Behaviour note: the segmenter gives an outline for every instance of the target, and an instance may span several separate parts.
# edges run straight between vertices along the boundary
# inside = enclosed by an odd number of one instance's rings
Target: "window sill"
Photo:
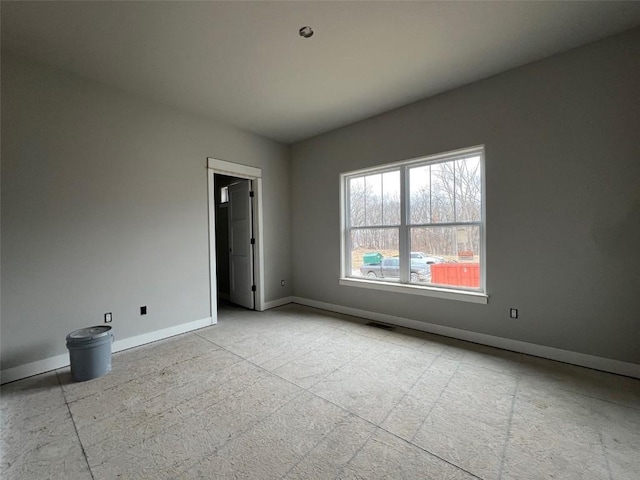
[[[425,296],[473,303],[488,304],[488,295],[483,293],[470,291],[465,291],[434,287],[430,287],[369,280],[349,278],[339,278],[340,285],[392,292]]]

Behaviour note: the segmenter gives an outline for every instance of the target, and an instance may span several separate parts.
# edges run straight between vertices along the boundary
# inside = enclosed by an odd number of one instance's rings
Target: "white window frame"
[[[484,144],[483,145],[392,163],[340,174],[340,229],[341,265],[339,285],[434,297],[483,304],[488,303],[488,295],[486,291],[486,244],[485,157]],[[352,276],[351,262],[349,214],[350,210],[348,188],[348,180],[352,177],[383,172],[399,168],[401,179],[400,191],[401,205],[401,223],[399,227],[399,246],[400,258],[409,257],[410,241],[408,232],[411,227],[407,215],[409,199],[408,184],[409,168],[417,165],[441,163],[454,160],[458,157],[467,157],[473,155],[480,156],[481,184],[481,220],[477,223],[480,230],[480,289],[448,288],[412,284],[408,282],[408,265],[401,265],[400,281],[371,280]],[[453,222],[459,224],[465,222]]]

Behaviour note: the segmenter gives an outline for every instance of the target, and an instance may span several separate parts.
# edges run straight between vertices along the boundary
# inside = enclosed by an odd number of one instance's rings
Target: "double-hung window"
[[[484,147],[475,147],[467,149],[341,174],[342,236],[341,284],[461,299],[486,303],[485,284],[484,248],[485,230],[484,197]]]

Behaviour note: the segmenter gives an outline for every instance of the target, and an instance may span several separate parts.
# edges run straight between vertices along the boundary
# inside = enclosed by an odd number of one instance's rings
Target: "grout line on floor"
[[[359,453],[369,442],[374,435],[378,426],[371,422],[363,418],[356,414],[350,413],[352,415],[363,420],[368,423],[373,425],[374,427],[371,433],[367,436],[365,440],[362,444],[351,456],[342,466],[339,470],[341,474],[346,469]],[[339,474],[337,478],[341,478]]]
[[[475,478],[479,480],[483,480],[483,478],[462,467],[451,461],[446,459],[435,453],[431,451],[405,439],[381,427],[377,427],[392,435],[399,439],[399,440],[412,446],[450,465],[456,469],[460,470]]]
[[[153,415],[153,417],[158,417],[175,408],[179,410],[180,406],[199,397],[208,393],[211,389],[204,390],[205,391],[188,398]],[[242,387],[226,396],[219,399],[214,403],[206,405],[204,408],[209,408],[225,400],[235,394],[242,391],[260,381],[264,377],[261,377],[253,382],[242,386]],[[145,442],[150,440],[164,433],[178,423],[180,421],[176,421],[157,432],[144,439]],[[213,389],[229,382],[238,377],[232,377],[212,387]],[[115,433],[106,437],[99,442],[89,445],[92,446],[97,445],[114,437]],[[119,449],[117,453],[131,446],[132,445],[125,445]],[[226,368],[228,368],[241,362],[246,360],[242,359]],[[134,427],[142,423],[142,422],[132,425]],[[239,377],[245,376],[247,374],[244,374]],[[189,382],[187,385],[195,382]],[[152,398],[150,399],[157,398],[157,396]],[[138,441],[133,444],[139,443]]]
[[[433,403],[427,414],[414,433],[410,439],[410,443],[414,444],[415,438],[426,422],[430,415],[433,410],[441,398],[444,392],[446,391],[452,380],[457,373],[462,363],[458,362],[456,368],[445,385],[440,392],[437,398]]]
[[[348,410],[344,407],[311,391],[312,386],[305,389],[285,378],[281,377],[273,372],[268,372],[295,386],[302,389],[323,401],[327,402],[344,411],[349,415],[357,418],[373,426],[374,430],[352,456],[344,465],[342,471],[353,459],[357,454],[369,441],[374,434],[376,429],[380,429],[397,438],[401,441],[407,443],[452,466],[467,473],[475,478],[482,480],[483,479],[462,467],[416,444],[401,437],[395,433],[390,431],[379,425],[359,415]],[[442,391],[444,391],[459,368],[460,364],[458,361],[458,366],[445,386]],[[320,442],[311,449],[315,449]],[[440,397],[434,403],[434,407],[437,402]],[[432,407],[430,411],[434,408]]]
[[[186,386],[191,385],[198,382],[198,380],[192,380],[180,385],[174,387],[170,389],[161,391],[156,395],[145,400],[149,401],[157,398],[166,394],[177,390]],[[171,367],[179,366],[181,363],[185,363],[192,360],[197,359],[205,355],[204,354],[196,357],[191,358],[162,368],[160,371],[155,373],[155,375],[161,374],[164,369]],[[224,367],[218,371],[223,371],[236,365],[245,360],[241,357],[234,354],[238,359],[237,361],[228,365]],[[222,385],[230,380],[227,380],[215,386]],[[190,400],[198,395],[190,398],[184,401]],[[170,409],[165,409],[162,413],[167,411]]]
[[[498,480],[501,480],[503,476],[504,467],[508,443],[510,438],[513,418],[516,403],[519,391],[521,377],[519,376],[516,381],[509,416],[507,423],[507,429],[502,451],[499,471],[498,474]]]
[[[355,413],[349,411],[345,408],[331,401],[317,395],[312,392],[308,392],[319,398],[332,404],[348,413],[352,416],[356,417],[374,427],[374,431],[368,436],[366,441],[363,444],[345,464],[345,468],[353,459],[357,454],[369,441],[375,434],[376,429],[381,430],[393,436],[404,443],[406,443],[454,467],[467,473],[475,478],[482,480],[482,478],[460,466],[419,445],[414,443],[379,425]]]
[[[609,457],[606,446],[604,440],[602,432],[598,432],[598,435],[599,439],[602,449],[606,467],[608,473],[609,479],[610,480],[614,480],[614,478],[611,470],[609,461]]]
[[[312,385],[307,388],[303,387],[288,379],[279,375],[276,373],[256,363],[249,358],[243,357],[224,346],[216,343],[210,339],[206,339],[222,349],[240,357],[246,361],[259,368],[293,385],[297,387],[310,392],[309,389],[329,376],[341,369],[373,348],[371,345],[367,347],[361,352],[355,355],[336,368],[321,377]],[[320,348],[320,347],[329,343],[329,341],[304,354],[301,357]],[[360,335],[355,332],[341,330],[342,332],[349,333]],[[281,366],[287,365],[295,360],[295,359],[282,365]],[[364,337],[373,340],[377,340],[365,335]]]
[[[196,336],[219,348],[221,351],[225,351],[233,355],[239,359],[238,361],[217,371],[220,371],[238,364],[243,361],[254,366],[259,371],[265,374],[278,378],[296,387],[300,392],[294,392],[294,396],[267,415],[256,420],[249,425],[243,430],[236,433],[215,449],[213,454],[227,447],[230,441],[241,437],[261,423],[265,421],[277,412],[301,396],[305,391],[327,403],[334,405],[349,415],[359,419],[373,426],[373,430],[362,444],[349,460],[342,466],[340,471],[343,471],[353,460],[358,453],[369,443],[375,432],[379,429],[395,437],[403,442],[451,465],[457,469],[461,470],[476,478],[482,478],[414,443],[416,436],[423,427],[437,404],[457,373],[461,366],[472,364],[467,361],[451,359],[457,363],[456,369],[453,372],[416,431],[410,440],[405,439],[394,433],[380,426],[389,416],[398,405],[427,373],[429,369],[438,358],[448,358],[443,355],[446,349],[439,353],[431,362],[419,376],[410,389],[405,393],[396,406],[391,408],[379,425],[360,416],[333,402],[314,393],[310,389],[347,365],[374,349],[375,345],[369,346],[328,373],[319,378],[315,383],[307,388],[302,387],[291,381],[241,355],[234,352],[197,332],[191,332]],[[522,389],[520,383],[527,375],[525,372],[518,372],[514,375],[509,372],[494,370],[504,374],[514,376],[516,380],[507,427],[507,435],[504,444],[498,478],[502,478],[505,461],[505,456],[509,442],[515,405],[518,395]],[[379,342],[390,343],[399,348],[410,348],[403,345],[399,345],[388,341],[388,335],[381,338],[374,338],[367,335],[363,335],[355,331],[327,325],[326,327],[344,334],[352,334],[364,337],[375,342]],[[80,445],[92,478],[94,478],[93,473],[89,465],[87,456],[79,436],[77,428],[67,400],[67,396],[62,386],[61,378],[56,370],[56,376],[59,386],[62,390],[66,405],[80,443]],[[338,427],[337,423],[330,431],[323,435],[321,439],[310,448],[305,455],[292,466],[282,478],[286,477],[291,471],[314,451],[322,442],[329,435]],[[620,407],[638,410],[631,406],[600,398],[559,387],[562,390],[577,395],[608,403]],[[248,385],[243,385],[239,389],[210,405],[204,408],[210,408],[218,403],[223,401],[234,395],[238,394],[266,377],[261,375],[256,381]],[[206,457],[200,457],[197,461],[193,462],[186,460],[182,462],[176,462],[175,465],[179,465],[185,468],[185,471],[193,467]],[[606,453],[603,436],[600,431],[600,439],[606,462],[606,466],[610,480],[612,477],[611,470],[609,464],[609,459]],[[283,365],[290,363],[314,351],[331,342],[331,340],[327,340],[311,350],[301,354]],[[180,402],[169,408],[175,408],[180,406],[198,396],[206,394],[205,391],[186,400]],[[170,426],[151,436],[150,439],[164,432],[172,426]],[[495,369],[480,365],[481,368],[490,371]],[[109,388],[107,390],[128,383],[128,381]],[[221,384],[226,383],[238,377],[234,377],[228,379]],[[131,381],[142,378],[146,375],[141,375],[131,380]],[[203,354],[183,361],[185,362],[206,354]],[[309,340],[302,345],[308,345],[314,340]],[[183,362],[177,362],[172,365],[177,365]],[[80,398],[86,398],[96,393],[86,396]],[[239,377],[247,375],[246,373]]]
[[[70,419],[74,428],[75,433],[78,440],[79,445],[81,449],[83,457],[87,466],[90,475],[92,480],[95,480],[91,467],[89,463],[87,455],[82,441],[80,438],[76,424],[70,408],[69,403],[67,400],[66,394],[63,388],[60,380],[59,375],[57,370],[55,370],[56,378],[58,382],[59,387],[61,390],[63,395]]]
[[[336,406],[348,413],[348,414],[353,415],[374,426],[374,428],[378,428],[398,438],[404,442],[408,442],[394,433],[389,431],[382,427],[347,410],[343,407],[314,393],[310,389],[317,384],[321,382],[328,377],[343,368],[348,364],[372,349],[373,346],[368,347],[358,354],[333,370],[320,378],[312,385],[307,388],[303,388],[290,380],[279,375],[273,371],[266,368],[252,361],[248,358],[243,357],[219,344],[216,343],[208,338],[202,337],[224,350],[226,350],[250,363],[260,369],[310,393],[315,396]],[[469,364],[461,359],[457,361],[458,365],[456,369],[443,389],[427,415],[416,431],[412,438],[408,443],[429,454],[477,478],[481,478],[459,466],[416,444],[413,441],[415,437],[425,423],[431,412],[446,389],[462,364]],[[328,326],[328,327],[345,334],[354,334],[373,340],[383,342],[388,342],[387,337],[381,338],[373,338],[355,331],[338,327]],[[308,351],[280,366],[282,366],[292,362],[330,343],[330,338],[327,341]],[[523,373],[512,374],[508,371],[507,374],[516,378],[518,383]],[[444,350],[437,355],[431,363],[435,362],[437,358],[443,357],[445,351]],[[368,443],[373,434],[373,432],[358,450],[359,451]],[[503,450],[502,461],[500,468],[500,477],[502,474],[504,459],[504,452]],[[306,455],[310,454],[317,446],[320,442],[317,443]],[[357,453],[347,462],[345,464],[343,468],[350,463]],[[388,418],[389,414],[394,410],[392,408],[385,418]],[[494,371],[494,369],[482,367],[490,371]],[[496,370],[504,375],[505,371]],[[591,397],[597,400],[606,401],[595,397]],[[428,366],[423,374],[424,375],[428,370]],[[509,426],[511,421],[511,416],[509,417]],[[402,348],[404,346],[393,344]],[[504,448],[506,452],[506,442]],[[512,402],[515,401],[515,393],[514,398]],[[513,413],[513,404],[511,414]],[[309,341],[304,344],[308,345]],[[608,402],[611,403],[618,404],[614,402]],[[418,380],[414,384],[414,385],[420,380]]]
[[[192,332],[186,332],[168,338],[159,340],[143,345],[135,347],[112,354],[112,357],[122,352],[131,351],[140,348],[152,348],[151,345],[162,343],[168,343],[172,340],[174,340],[183,336],[190,336],[195,334]],[[134,375],[134,376],[121,382],[108,387],[100,391],[101,394],[143,378],[158,374],[157,370],[152,372]],[[83,396],[79,396],[69,403],[73,403],[85,399],[97,394],[99,392],[92,392]],[[163,367],[162,369],[167,368],[171,366],[180,364],[201,356],[202,355],[197,355],[194,357],[188,358]],[[66,369],[70,367],[62,367]]]
[[[482,478],[448,460],[414,443],[413,442],[414,435],[411,441],[405,439],[373,422],[350,411],[340,405],[317,394],[309,389],[321,381],[339,370],[352,361],[368,352],[372,347],[368,347],[342,365],[321,378],[315,383],[308,388],[304,388],[285,378],[245,358],[245,361],[249,362],[261,369],[309,393],[322,400],[327,402],[360,419],[374,427],[374,431],[368,436],[366,441],[362,444],[350,459],[344,464],[343,469],[353,460],[357,454],[369,441],[373,436],[376,429],[380,429],[405,442],[452,466],[457,469],[461,470],[475,478],[481,479]],[[457,372],[462,362],[457,361],[457,365],[449,380],[440,393],[423,421],[416,431],[416,434],[424,424],[429,415]],[[434,358],[431,364],[442,355],[442,351],[438,356]],[[358,333],[347,330],[341,330],[350,333]],[[226,350],[224,346],[216,344],[219,347]],[[317,443],[312,449],[317,448]]]
[[[292,359],[281,364],[273,368],[275,369],[279,368],[299,359],[312,352],[330,343],[331,343],[331,338],[327,339],[316,347],[311,349],[304,352]],[[284,356],[288,353],[286,351],[268,360],[271,361]],[[247,361],[265,351],[263,350],[255,354],[250,357],[246,357]],[[301,348],[313,342],[315,340],[310,340],[300,345]],[[339,331],[341,330],[331,327],[334,331]]]
[[[270,418],[276,413],[286,406],[288,405],[305,393],[305,390],[300,388],[300,392],[292,396],[290,399],[268,414],[253,422],[244,429],[229,437],[220,445],[216,447],[210,452],[204,456],[199,458],[194,462],[190,463],[187,467],[187,469],[195,465],[205,458],[209,456],[218,454],[222,450],[231,442],[236,439],[241,437],[248,432],[261,423]],[[180,465],[180,462],[175,462],[174,466]],[[185,473],[184,469],[181,473]]]
[[[414,443],[379,425],[355,413],[351,412],[344,407],[332,401],[318,395],[308,390],[306,391],[322,400],[327,402],[341,409],[350,415],[359,419],[366,423],[373,425],[374,429],[364,442],[344,465],[343,464],[342,471],[348,465],[365,446],[374,435],[376,430],[381,430],[393,436],[399,440],[412,446],[448,464],[457,469],[461,470],[475,478],[482,480],[482,478],[460,466],[419,445]],[[339,476],[335,478],[340,478]]]
[[[640,404],[638,407],[630,405],[599,397],[583,393],[560,386],[556,387],[562,391],[581,396],[594,400],[607,403],[615,406],[624,408],[628,408],[632,410],[640,412]]]
[[[210,389],[204,391],[183,400],[154,414],[153,417],[158,417],[181,405],[207,393]],[[199,380],[194,380],[168,390],[162,391],[157,395],[145,399],[145,403],[153,400],[165,395],[169,392],[172,392],[184,387],[197,383]],[[117,434],[114,433],[108,436],[107,436],[98,442],[90,444],[89,446],[93,446],[103,442],[112,438]],[[223,368],[223,370],[234,366],[246,360],[239,357],[238,361]],[[234,379],[230,378],[222,382],[216,384],[211,388],[215,388],[225,384]],[[117,414],[128,410],[126,406],[114,414]],[[139,422],[129,426],[134,428],[144,422],[142,421]],[[162,430],[162,433],[175,424],[173,422],[168,428]],[[103,422],[107,417],[105,418],[93,423]],[[154,433],[149,439],[155,437]]]
[[[338,420],[333,427],[318,440],[304,455],[289,468],[285,474],[281,476],[281,479],[285,479],[289,473],[293,470],[304,460],[309,457],[310,454],[330,435],[337,430],[341,423],[343,421],[349,418],[349,415],[344,419]]]
[[[426,366],[424,370],[418,377],[412,385],[402,396],[394,406],[390,408],[390,409],[386,416],[379,422],[382,426],[392,413],[409,394],[429,371],[437,359],[441,358],[441,353],[432,359],[428,366]]]
[[[232,440],[238,438],[265,419],[269,417],[305,392],[299,387],[301,391],[288,401],[266,416],[259,419],[252,423],[245,429],[226,439],[224,443],[215,448],[209,455],[215,454]],[[220,403],[236,394],[245,390],[265,378],[261,377],[255,381],[245,385],[226,396],[219,399],[213,403],[206,405],[203,410],[210,408]],[[139,442],[135,442],[134,445],[146,442],[165,433],[180,421],[177,421]],[[166,412],[172,408],[179,409],[180,405],[206,394],[208,390],[165,410]],[[129,447],[131,445],[126,445],[118,450],[116,454]],[[188,465],[189,467],[206,457],[202,457]],[[272,373],[255,365],[261,370],[268,374]],[[175,462],[172,466],[179,466],[181,462]],[[232,380],[231,378],[218,385],[226,383]],[[243,359],[242,361],[247,361]],[[161,415],[159,414],[153,416]]]

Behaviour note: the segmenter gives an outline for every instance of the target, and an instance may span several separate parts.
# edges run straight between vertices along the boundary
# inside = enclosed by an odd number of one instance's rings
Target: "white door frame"
[[[263,247],[262,177],[262,172],[260,168],[230,162],[207,157],[208,185],[209,240],[209,272],[210,294],[210,308],[212,324],[217,324],[217,292],[216,269],[215,220],[215,194],[214,175],[219,174],[248,179],[253,181],[254,200],[254,237],[256,241],[254,248],[254,268],[256,289],[255,302],[255,310],[264,311],[264,270]]]

